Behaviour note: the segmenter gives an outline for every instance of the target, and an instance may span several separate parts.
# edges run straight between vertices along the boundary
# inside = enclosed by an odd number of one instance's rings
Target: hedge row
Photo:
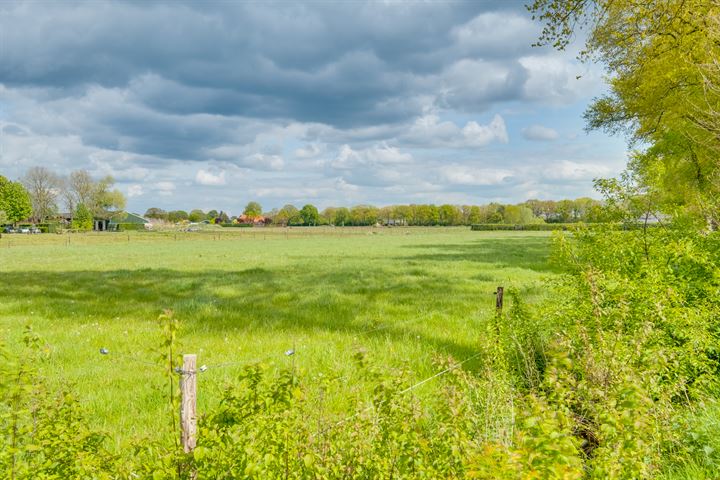
[[[120,224],[115,224],[115,231],[145,231],[145,226],[144,224],[132,223],[118,223]]]
[[[566,230],[577,227],[581,225],[587,226],[602,226],[614,230],[636,230],[646,228],[655,228],[661,226],[659,223],[654,223],[645,225],[642,221],[635,223],[597,223],[593,224],[575,223],[556,223],[528,224],[524,225],[520,224],[477,224],[471,225],[471,230],[478,231],[518,230],[519,231],[547,231]]]
[[[577,226],[579,224],[559,223],[544,223],[542,224],[475,224],[471,225],[471,230],[478,231],[514,230],[533,231],[542,231],[565,230],[573,226]]]
[[[221,227],[241,228],[246,228],[253,227],[253,225],[252,224],[234,223],[223,223],[219,225],[223,226]]]

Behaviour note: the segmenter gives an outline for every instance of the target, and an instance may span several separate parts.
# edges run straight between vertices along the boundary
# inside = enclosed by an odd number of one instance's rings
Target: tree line
[[[218,224],[237,223],[271,223],[277,225],[302,226],[330,225],[341,226],[365,226],[379,224],[405,226],[455,226],[485,223],[525,224],[544,223],[565,223],[584,222],[593,223],[605,221],[601,202],[590,198],[580,198],[572,200],[530,200],[517,204],[490,203],[485,205],[417,204],[378,207],[371,205],[358,205],[351,207],[328,207],[321,211],[315,205],[307,204],[299,209],[291,204],[264,212],[259,202],[249,202],[240,216],[229,216],[225,211],[193,209],[189,212],[182,210],[167,211],[156,207],[148,209],[145,213],[146,218],[166,221],[172,223],[187,222],[206,222]]]
[[[107,219],[116,214],[122,212],[127,202],[122,192],[113,188],[114,180],[110,175],[96,180],[85,170],[76,170],[65,176],[59,175],[44,167],[31,167],[18,181],[11,181],[0,174],[0,224],[27,221],[41,223],[60,219],[60,207],[63,206],[72,218],[74,228],[91,229],[94,218]]]

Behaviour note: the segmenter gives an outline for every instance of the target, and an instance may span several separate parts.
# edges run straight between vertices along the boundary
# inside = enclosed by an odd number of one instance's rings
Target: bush
[[[145,231],[145,225],[143,224],[131,223],[117,223],[119,224],[115,224],[115,230],[118,231]]]
[[[578,225],[579,224],[561,224],[563,223],[547,224],[475,224],[471,225],[471,230],[476,231],[512,231],[516,230],[523,231],[544,231],[567,230]]]

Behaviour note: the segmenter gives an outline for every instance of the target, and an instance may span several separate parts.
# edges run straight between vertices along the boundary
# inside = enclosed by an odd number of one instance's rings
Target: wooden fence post
[[[496,296],[496,309],[498,314],[502,313],[503,305],[503,297],[504,289],[502,286],[498,286],[500,287],[497,287]]]
[[[498,286],[496,292],[496,306],[495,325],[496,343],[500,343],[500,322],[502,315],[503,303],[503,299],[504,287]]]
[[[187,354],[183,356],[183,362],[182,373],[180,377],[181,403],[180,409],[181,431],[181,440],[184,452],[189,453],[196,447],[197,425],[196,401],[197,397],[197,383],[196,354]]]

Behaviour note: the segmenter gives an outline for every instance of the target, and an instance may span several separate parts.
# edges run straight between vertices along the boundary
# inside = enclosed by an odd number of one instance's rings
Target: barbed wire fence
[[[180,419],[181,430],[180,435],[183,449],[187,453],[194,449],[197,441],[197,378],[198,374],[229,368],[245,367],[264,363],[274,358],[292,358],[292,371],[295,372],[295,357],[298,352],[298,347],[294,339],[292,347],[260,357],[214,364],[197,366],[197,354],[183,354],[183,366],[171,367],[172,373],[178,375],[181,398]],[[405,395],[434,380],[462,367],[469,362],[478,358],[486,352],[478,351],[471,355],[436,372],[397,392],[398,396]],[[155,368],[167,372],[167,366],[156,362],[147,361],[125,353],[112,351],[103,346],[99,351],[100,355]],[[390,323],[382,323],[354,334],[356,338],[390,328],[395,328],[419,322],[424,317],[418,317],[398,322]],[[371,404],[321,430],[317,435],[323,436],[333,429],[342,425],[372,410],[375,406]],[[500,322],[503,306],[503,287],[498,287],[496,292],[495,313],[495,322]],[[333,380],[340,381],[348,379],[351,375],[344,375]]]

